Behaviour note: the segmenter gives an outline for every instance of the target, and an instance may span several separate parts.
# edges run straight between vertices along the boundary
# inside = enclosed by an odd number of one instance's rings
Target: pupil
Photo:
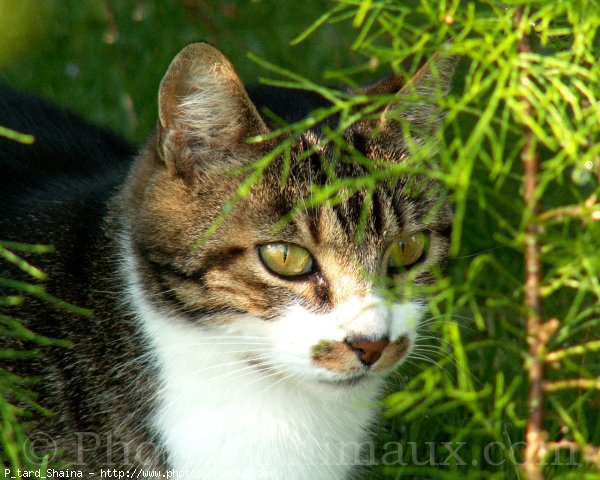
[[[283,247],[283,262],[285,263],[287,262],[288,254],[288,247],[289,246],[285,245]]]

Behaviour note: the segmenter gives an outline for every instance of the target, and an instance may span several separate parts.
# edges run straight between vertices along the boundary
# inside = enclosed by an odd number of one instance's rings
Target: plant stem
[[[548,353],[545,358],[547,362],[554,362],[570,356],[577,355],[584,355],[596,351],[600,351],[600,340],[595,340],[597,341],[593,341],[579,345],[577,345]]]
[[[600,206],[598,205],[596,195],[592,195],[585,201],[583,206],[578,205],[561,207],[546,211],[542,213],[538,216],[537,221],[541,223],[551,219],[562,219],[566,217],[576,217],[581,218],[585,221],[589,220],[600,221]]]
[[[595,465],[600,469],[600,447],[589,445],[582,446],[575,442],[565,439],[555,442],[548,442],[545,446],[545,455],[555,450],[561,450],[582,451],[584,460]]]
[[[524,129],[524,143],[521,154],[524,171],[523,175],[524,197],[527,219],[525,234],[525,303],[528,311],[527,326],[527,340],[529,352],[528,365],[529,390],[528,401],[529,416],[527,421],[524,471],[528,480],[543,480],[543,474],[541,470],[541,456],[545,441],[545,432],[543,428],[543,395],[544,367],[543,356],[546,344],[542,334],[543,326],[540,286],[541,271],[539,238],[541,226],[535,221],[540,207],[536,196],[539,159],[536,149],[534,132],[525,124]],[[529,37],[525,31],[524,7],[520,7],[515,17],[515,25],[517,29],[523,29],[519,44],[519,54],[527,54],[531,52]],[[524,92],[521,99],[523,103],[525,116],[531,116],[533,109]],[[522,91],[526,89],[530,81],[527,71],[523,71],[520,79]]]
[[[569,379],[553,381],[552,382],[548,381],[544,382],[543,385],[544,390],[548,392],[552,392],[569,389],[573,389],[590,390],[595,389],[600,390],[600,378],[579,378],[575,379]]]

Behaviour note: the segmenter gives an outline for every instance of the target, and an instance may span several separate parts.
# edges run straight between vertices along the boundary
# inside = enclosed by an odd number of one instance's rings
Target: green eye
[[[419,233],[401,238],[397,243],[393,245],[389,251],[387,265],[389,270],[393,271],[402,270],[415,264],[421,259],[426,252],[428,245],[428,236],[424,233]]]
[[[258,251],[263,262],[269,270],[279,275],[287,277],[296,277],[307,273],[312,270],[313,262],[312,258],[308,250],[293,244],[285,243],[273,243],[260,246]]]

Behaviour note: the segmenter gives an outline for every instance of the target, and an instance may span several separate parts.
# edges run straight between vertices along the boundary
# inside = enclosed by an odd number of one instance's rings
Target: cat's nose
[[[383,338],[377,341],[374,341],[363,338],[350,338],[352,339],[347,339],[345,343],[355,352],[361,362],[366,366],[371,367],[381,356],[383,351],[389,343],[389,338]]]

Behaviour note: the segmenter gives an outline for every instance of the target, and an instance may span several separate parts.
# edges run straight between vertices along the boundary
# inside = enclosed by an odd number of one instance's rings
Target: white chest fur
[[[373,414],[373,401],[379,392],[381,379],[370,379],[348,393],[346,388],[336,389],[330,385],[308,384],[281,371],[257,368],[244,357],[250,351],[257,355],[269,347],[258,337],[224,335],[222,330],[211,331],[159,313],[145,299],[133,269],[128,269],[130,298],[137,317],[155,355],[161,383],[152,425],[166,450],[169,466],[181,478],[221,479],[226,478],[298,480],[337,480],[348,479],[353,466],[360,462],[361,442],[365,442]]]
[[[263,372],[243,360],[237,353],[245,351],[243,346],[222,337],[214,337],[194,327],[162,318],[146,310],[141,316],[145,329],[155,348],[162,379],[154,425],[166,448],[171,467],[176,470],[201,473],[201,478],[222,478],[240,472],[239,478],[314,479],[333,480],[346,478],[351,466],[360,462],[359,450],[372,416],[371,397],[377,393],[377,389],[362,390],[365,394],[344,398],[310,389],[285,375],[267,371]]]
[[[178,470],[201,471],[209,478],[222,478],[225,472],[243,472],[245,478],[308,479],[344,479],[351,465],[359,461],[357,450],[371,418],[371,406],[365,398],[346,401],[319,396],[317,391],[308,391],[296,382],[276,374],[259,372],[228,351],[239,349],[234,345],[219,345],[218,341],[202,334],[191,332],[186,327],[172,328],[168,331],[162,330],[157,351],[160,360],[163,386],[154,423],[166,446],[172,467]]]

